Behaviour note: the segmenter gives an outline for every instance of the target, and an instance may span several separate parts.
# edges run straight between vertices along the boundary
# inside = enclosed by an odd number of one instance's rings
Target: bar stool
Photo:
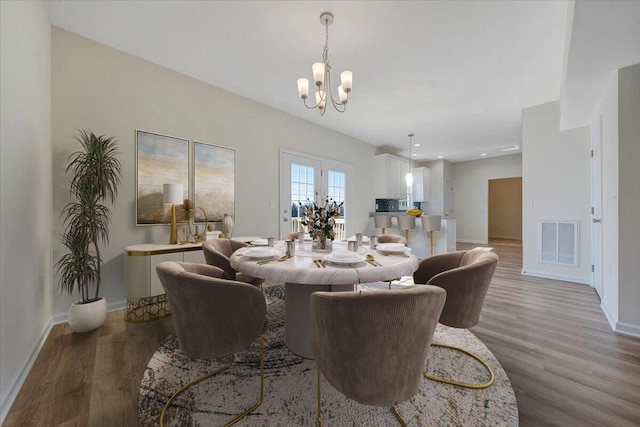
[[[412,230],[416,228],[416,217],[409,215],[398,215],[397,218],[399,228],[405,232],[405,238],[407,241],[407,247],[409,240],[409,230]]]
[[[390,228],[392,227],[392,223],[391,216],[389,215],[374,215],[374,218],[375,228],[381,228],[381,234],[385,234],[385,228]]]
[[[442,217],[438,215],[429,215],[423,216],[421,218],[423,230],[429,233],[430,241],[430,255],[433,256],[434,252],[433,231],[440,231],[441,227]]]

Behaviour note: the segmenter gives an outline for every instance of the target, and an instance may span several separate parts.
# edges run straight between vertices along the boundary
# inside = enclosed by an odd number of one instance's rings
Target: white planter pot
[[[68,323],[73,332],[77,333],[81,333],[90,331],[100,327],[106,319],[107,313],[107,302],[104,297],[100,297],[100,299],[91,303],[81,304],[77,302],[72,303],[68,312]]]

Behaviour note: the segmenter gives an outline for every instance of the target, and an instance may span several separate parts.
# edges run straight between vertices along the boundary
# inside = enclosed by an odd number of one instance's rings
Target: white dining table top
[[[230,259],[232,267],[236,270],[252,276],[277,282],[316,285],[346,285],[358,283],[368,283],[395,279],[412,274],[418,267],[419,261],[411,252],[386,254],[370,249],[369,245],[360,246],[358,253],[362,255],[371,254],[381,266],[374,266],[365,261],[348,264],[337,264],[325,261],[326,267],[319,267],[314,263],[314,259],[324,258],[328,253],[324,252],[312,252],[311,247],[311,242],[300,243],[296,242],[295,255],[282,262],[275,261],[264,264],[257,264],[260,260],[244,255],[251,247],[241,248],[234,253]],[[347,242],[333,242],[333,251],[347,251]],[[283,241],[276,241],[274,247],[285,254],[285,246]]]

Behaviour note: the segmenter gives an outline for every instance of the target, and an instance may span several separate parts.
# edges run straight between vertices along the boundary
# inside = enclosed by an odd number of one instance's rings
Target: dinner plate
[[[411,249],[399,243],[381,243],[376,246],[376,249],[383,252],[396,253],[403,253],[411,251]]]
[[[270,247],[262,247],[253,247],[243,253],[246,256],[257,259],[264,259],[276,257],[280,257],[284,254],[274,248]]]
[[[253,246],[267,246],[268,244],[268,240],[266,239],[259,239],[252,241],[250,244]]]
[[[352,257],[349,258],[341,256],[337,256],[334,254],[329,254],[324,257],[325,260],[336,264],[346,264],[344,265],[352,264],[365,261],[365,257],[361,255],[354,253]]]

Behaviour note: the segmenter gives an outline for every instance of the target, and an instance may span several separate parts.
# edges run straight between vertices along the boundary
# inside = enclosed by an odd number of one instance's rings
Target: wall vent
[[[578,266],[578,221],[541,220],[539,223],[539,261],[542,263],[547,263]]]

